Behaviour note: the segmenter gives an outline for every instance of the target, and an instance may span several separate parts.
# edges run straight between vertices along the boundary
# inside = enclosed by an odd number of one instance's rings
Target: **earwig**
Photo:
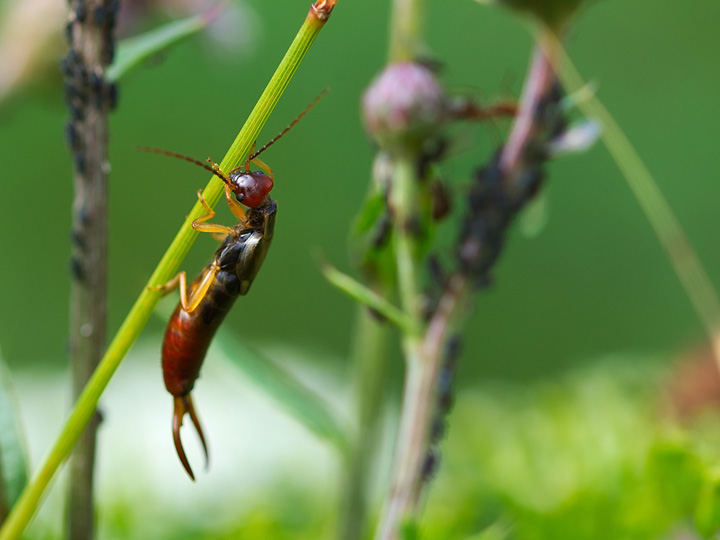
[[[190,395],[213,337],[238,296],[246,294],[264,261],[272,241],[277,205],[268,195],[263,204],[249,210],[246,216],[240,205],[232,199],[230,191],[226,187],[226,196],[239,222],[234,228],[205,222],[215,214],[198,192],[199,199],[208,213],[193,221],[193,228],[198,231],[227,234],[226,238],[211,260],[188,288],[184,271],[171,281],[158,288],[167,292],[180,286],[181,300],[168,323],[162,347],[162,364],[165,387],[174,398],[172,427],[174,444],[181,462],[190,477],[194,480],[194,475],[185,454],[180,437],[180,428],[184,415],[188,413],[197,431],[208,462],[207,444]]]
[[[144,147],[138,149],[183,159],[200,166],[222,179],[225,184],[225,197],[231,211],[238,221],[234,228],[206,222],[216,215],[198,190],[198,198],[207,213],[193,221],[192,226],[196,231],[225,235],[224,241],[208,264],[188,287],[184,271],[169,282],[154,288],[166,293],[180,287],[180,301],[169,321],[162,345],[162,366],[165,386],[174,399],[172,423],[173,440],[179,459],[191,479],[196,479],[185,453],[180,435],[180,429],[184,416],[188,414],[199,436],[205,454],[206,468],[209,461],[206,440],[190,395],[213,337],[237,298],[247,294],[264,261],[272,241],[278,204],[268,196],[274,184],[272,169],[256,158],[293,127],[322,96],[322,93],[287,127],[257,152],[251,152],[244,164],[226,173],[210,159],[205,163],[174,152]],[[249,171],[250,162],[257,165],[262,171]]]

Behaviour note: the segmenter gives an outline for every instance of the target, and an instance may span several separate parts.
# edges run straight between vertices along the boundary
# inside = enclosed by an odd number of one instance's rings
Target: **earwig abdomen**
[[[221,272],[196,309],[190,313],[186,312],[179,303],[168,324],[162,347],[162,366],[165,385],[169,393],[176,397],[181,397],[190,393],[198,376],[209,346],[217,330],[237,297],[236,293],[225,286],[227,280],[237,281],[233,275]],[[197,279],[191,287],[191,292],[197,284]]]
[[[190,477],[194,480],[194,475],[185,454],[180,436],[180,429],[185,414],[189,415],[202,442],[207,464],[208,454],[205,438],[190,395],[213,337],[238,296],[247,294],[265,258],[273,237],[275,219],[277,208],[276,203],[268,197],[264,203],[251,209],[247,216],[247,221],[240,224],[230,232],[209,263],[188,288],[187,298],[191,299],[200,295],[199,302],[190,301],[183,307],[183,300],[179,303],[169,321],[163,342],[162,353],[162,364],[165,386],[174,399],[172,428],[175,447],[181,462]],[[206,290],[202,283],[209,284]]]

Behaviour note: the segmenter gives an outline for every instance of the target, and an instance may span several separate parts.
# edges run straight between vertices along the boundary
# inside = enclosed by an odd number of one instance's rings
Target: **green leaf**
[[[226,331],[220,330],[214,340],[224,360],[240,369],[253,384],[273,399],[293,417],[317,436],[329,442],[343,453],[349,448],[348,435],[347,431],[328,403],[277,363],[266,357]]]
[[[191,36],[201,31],[214,19],[216,12],[212,10],[203,14],[171,22],[142,34],[121,41],[114,61],[107,71],[107,78],[112,81],[116,81],[133,69],[154,55]]]
[[[378,293],[347,275],[341,272],[331,265],[325,262],[321,262],[321,270],[323,275],[327,281],[360,303],[372,309],[396,325],[408,334],[419,335],[421,330],[416,326],[412,318]]]
[[[17,411],[15,395],[11,382],[9,372],[0,355],[0,499],[0,510],[5,502],[8,507],[12,507],[25,487],[28,477],[28,469],[25,449]]]

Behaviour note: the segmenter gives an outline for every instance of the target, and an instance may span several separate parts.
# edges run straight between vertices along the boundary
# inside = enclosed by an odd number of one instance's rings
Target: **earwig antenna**
[[[208,158],[208,162],[214,164],[212,166],[188,156],[181,154],[161,149],[151,147],[139,146],[135,146],[136,150],[164,155],[184,160],[202,167],[220,178],[226,185],[231,185],[230,181],[224,173],[220,169],[218,165]]]
[[[246,160],[249,161],[257,157],[267,149],[294,127],[328,92],[327,88],[319,93],[306,107],[299,115],[276,136],[254,153]]]

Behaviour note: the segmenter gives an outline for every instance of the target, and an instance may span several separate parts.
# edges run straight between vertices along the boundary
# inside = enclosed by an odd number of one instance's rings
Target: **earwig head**
[[[192,422],[196,429],[203,447],[206,462],[205,466],[207,470],[209,462],[208,451],[202,429],[196,414],[194,408],[190,395],[178,396],[174,397],[174,408],[172,426],[174,444],[179,458],[183,466],[190,477],[194,481],[195,477],[187,459],[180,436],[180,427],[182,426],[183,418],[186,413],[190,415]]]
[[[234,193],[238,201],[248,207],[253,208],[260,206],[273,188],[274,184],[272,178],[262,171],[247,171],[242,170],[230,173],[230,188]]]

